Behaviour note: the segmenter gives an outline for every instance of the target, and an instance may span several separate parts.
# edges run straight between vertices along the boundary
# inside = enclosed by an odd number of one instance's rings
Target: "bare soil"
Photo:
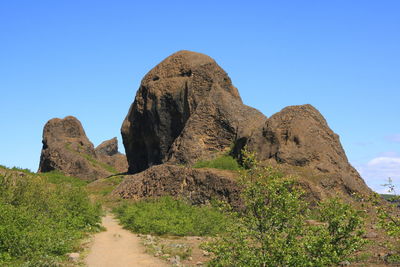
[[[163,261],[155,257],[145,253],[145,248],[141,243],[141,239],[134,234],[122,228],[118,223],[118,221],[109,214],[103,217],[102,223],[106,230],[106,231],[96,234],[92,245],[91,250],[85,260],[85,263],[90,267],[149,267],[159,267],[170,266]]]

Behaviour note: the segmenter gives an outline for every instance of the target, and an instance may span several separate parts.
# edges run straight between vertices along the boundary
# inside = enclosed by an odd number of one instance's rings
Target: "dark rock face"
[[[48,172],[54,170],[58,170],[65,174],[87,180],[93,180],[109,176],[116,172],[127,172],[127,161],[125,155],[118,152],[118,143],[116,138],[104,142],[95,149],[93,145],[88,139],[82,126],[78,119],[71,116],[62,119],[56,118],[48,121],[45,126],[43,132],[43,146],[41,154],[40,163],[38,172]]]
[[[254,131],[252,135],[243,137],[237,142],[235,150],[237,153],[246,143],[250,150],[257,152],[260,160],[272,160],[280,164],[284,164],[292,166],[309,168],[329,178],[319,181],[323,183],[335,184],[342,187],[343,191],[367,193],[370,191],[355,169],[349,164],[348,160],[339,140],[339,136],[332,131],[323,117],[315,108],[310,105],[303,105],[301,106],[290,106],[275,114],[271,117],[256,131]]]
[[[122,173],[127,172],[128,168],[128,164],[127,161],[126,156],[118,152],[118,141],[116,137],[115,137],[111,139],[103,142],[98,146],[95,148],[95,152],[98,159],[100,161],[104,163],[113,167],[117,172]]]
[[[235,175],[231,172],[213,169],[195,169],[179,166],[164,164],[162,165],[154,166],[138,174],[126,176],[123,182],[114,190],[112,194],[118,197],[130,199],[139,199],[147,197],[156,197],[168,195],[183,197],[195,204],[204,204],[215,198],[229,202],[236,207],[240,207],[240,189],[235,180]]]
[[[213,59],[205,55],[188,51],[180,51],[167,58],[150,71],[143,79],[134,101],[122,126],[121,131],[129,165],[129,172],[134,173],[142,171],[151,166],[166,162],[175,163],[192,163],[199,159],[210,157],[213,153],[222,151],[231,145],[239,132],[251,131],[254,125],[260,124],[267,118],[255,109],[243,105],[238,92],[225,72]]]
[[[43,131],[43,146],[41,154],[40,163],[38,172],[48,172],[54,170],[58,170],[67,175],[78,177],[85,180],[94,180],[100,177],[105,177],[111,175],[111,173],[103,168],[100,164],[96,164],[96,155],[93,145],[88,139],[80,122],[75,117],[69,116],[61,120],[57,118],[49,120],[46,124]]]
[[[113,138],[105,141],[95,148],[95,151],[97,155],[103,155],[112,156],[118,153],[118,142],[117,137],[115,137]]]

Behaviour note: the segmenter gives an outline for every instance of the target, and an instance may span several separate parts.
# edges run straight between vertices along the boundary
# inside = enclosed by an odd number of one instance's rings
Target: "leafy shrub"
[[[216,158],[212,160],[206,161],[200,161],[196,163],[193,167],[196,168],[213,168],[227,170],[231,170],[236,171],[240,169],[240,166],[238,162],[232,157],[228,155],[223,155],[221,156]]]
[[[252,163],[253,168],[248,171],[242,172],[241,181],[244,189],[242,195],[244,203],[244,209],[239,212],[229,211],[232,224],[228,225],[226,233],[219,236],[215,240],[204,245],[204,249],[213,253],[213,257],[210,263],[211,266],[330,266],[344,260],[348,255],[356,250],[363,244],[361,227],[362,221],[360,213],[337,199],[329,200],[320,204],[313,216],[318,219],[312,226],[306,223],[310,215],[307,203],[302,200],[303,193],[294,180],[285,176],[271,168],[261,168]]]
[[[386,242],[386,247],[392,251],[387,260],[393,263],[400,263],[400,215],[398,211],[400,200],[400,195],[396,194],[396,189],[391,178],[389,178],[388,183],[384,184],[384,185],[390,194],[387,194],[380,197],[377,193],[371,200],[375,206],[377,211],[378,219],[377,225],[391,238],[390,242]],[[382,197],[388,202],[382,202]]]
[[[73,249],[79,239],[83,237],[85,232],[98,230],[99,226],[101,211],[100,207],[91,203],[87,194],[82,187],[75,186],[69,183],[63,183],[55,184],[49,183],[46,176],[37,175],[15,176],[11,175],[0,176],[0,266],[22,265],[33,266],[55,266],[58,261],[62,260],[65,254]]]
[[[226,217],[219,211],[215,208],[210,206],[193,206],[181,200],[176,200],[171,197],[167,196],[162,198],[144,200],[129,204],[125,203],[114,210],[123,225],[128,229],[138,233],[148,234],[165,235],[167,234],[180,236],[189,235],[203,236],[206,235],[214,235],[224,230],[226,223]]]

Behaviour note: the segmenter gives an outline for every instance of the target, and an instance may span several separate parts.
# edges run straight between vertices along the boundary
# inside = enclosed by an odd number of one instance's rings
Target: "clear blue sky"
[[[332,1],[197,1],[123,1],[26,0],[0,1],[0,126],[0,165],[17,166],[37,170],[41,147],[42,126],[51,118],[73,115],[80,119],[88,136],[95,145],[115,136],[121,139],[119,130],[141,80],[145,73],[170,54],[183,49],[209,54],[225,69],[240,92],[245,103],[258,109],[268,116],[289,105],[310,103],[320,110],[333,130],[339,134],[351,163],[359,169],[369,185],[379,192],[388,175],[400,183],[400,1],[337,0]]]

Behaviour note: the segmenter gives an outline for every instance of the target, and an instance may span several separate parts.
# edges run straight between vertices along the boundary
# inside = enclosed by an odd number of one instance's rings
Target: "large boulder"
[[[203,54],[187,51],[180,51],[165,59],[148,73],[144,77],[131,107],[123,123],[121,131],[129,166],[129,172],[136,173],[145,170],[151,166],[167,162],[171,163],[190,164],[200,159],[205,159],[230,147],[240,132],[251,132],[254,126],[262,123],[267,118],[256,110],[243,104],[237,90],[224,70],[211,58]]]
[[[117,172],[122,173],[127,172],[128,168],[128,166],[126,156],[118,151],[118,143],[117,136],[113,138],[105,141],[95,148],[95,152],[97,157],[100,161],[113,167]]]
[[[165,164],[154,166],[142,172],[132,175],[127,175],[123,181],[112,193],[114,196],[127,199],[134,199],[136,200],[148,197],[157,197],[169,195],[175,196],[181,198],[185,198],[193,204],[205,204],[214,199],[224,200],[236,207],[240,207],[240,188],[236,181],[237,174],[228,171],[213,169],[197,169],[180,166]]]
[[[323,116],[312,105],[303,105],[299,106],[290,106],[277,113],[272,116],[262,125],[250,135],[245,135],[238,138],[234,151],[240,155],[240,151],[246,144],[248,149],[257,153],[259,160],[286,166],[286,169],[299,170],[296,174],[302,176],[303,179],[314,180],[313,182],[326,189],[354,193],[356,192],[366,194],[370,193],[371,191],[354,168],[350,164],[342,147],[338,135],[331,130]]]
[[[97,157],[93,144],[89,141],[79,120],[71,115],[63,119],[55,118],[48,121],[45,125],[43,132],[42,148],[39,168],[38,172],[47,172],[57,170],[67,175],[77,177],[86,180],[93,180],[113,174],[112,167],[100,162]]]

